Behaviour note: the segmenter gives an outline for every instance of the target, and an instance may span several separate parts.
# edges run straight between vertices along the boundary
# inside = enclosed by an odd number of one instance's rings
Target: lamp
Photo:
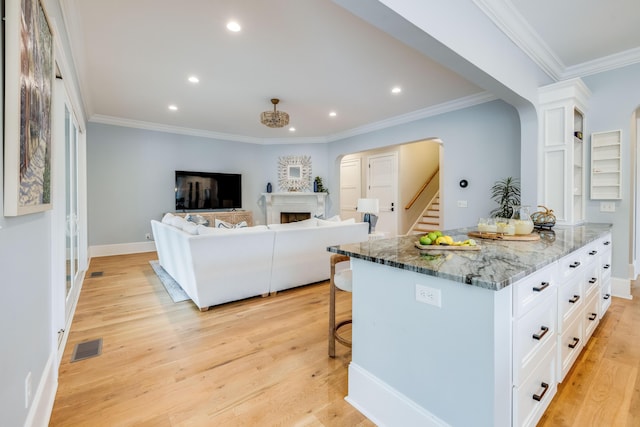
[[[289,117],[288,113],[281,111],[276,111],[276,106],[279,102],[279,99],[275,98],[271,100],[273,107],[273,111],[265,111],[261,113],[260,118],[261,123],[269,127],[274,128],[280,128],[288,125],[289,121]]]
[[[379,199],[358,199],[356,211],[364,213],[363,221],[369,223],[369,234],[375,231],[375,226],[377,222],[379,210]]]

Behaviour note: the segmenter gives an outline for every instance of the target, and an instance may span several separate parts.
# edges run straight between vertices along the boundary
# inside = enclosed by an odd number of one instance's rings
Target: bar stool
[[[351,341],[339,335],[338,330],[344,326],[352,323],[352,319],[344,320],[336,324],[335,301],[336,289],[349,292],[352,292],[352,272],[350,268],[341,269],[336,272],[336,264],[350,261],[349,256],[338,254],[333,254],[330,259],[331,270],[330,279],[330,296],[329,319],[329,357],[335,357],[335,343],[336,341],[348,347],[352,346]]]

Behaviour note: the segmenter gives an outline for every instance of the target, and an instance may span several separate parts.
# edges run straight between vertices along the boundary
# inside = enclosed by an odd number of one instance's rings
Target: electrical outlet
[[[145,236],[147,240],[151,240],[151,235],[150,233],[146,233]]]
[[[600,211],[603,212],[615,212],[615,202],[601,202],[600,205]]]
[[[31,401],[32,389],[31,371],[26,375],[25,382],[25,409],[28,409]]]
[[[461,208],[467,208],[467,201],[465,200],[458,200],[457,202],[457,206]]]
[[[416,284],[415,293],[416,291],[416,301],[432,305],[437,307],[441,307],[441,291],[424,285]]]

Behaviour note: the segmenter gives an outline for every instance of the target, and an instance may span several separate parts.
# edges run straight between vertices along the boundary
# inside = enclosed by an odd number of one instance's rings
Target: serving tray
[[[465,246],[443,245],[422,245],[416,240],[415,245],[416,247],[422,250],[450,251],[454,250],[463,251],[477,251],[481,249],[479,245],[471,246]]]
[[[481,233],[477,231],[473,231],[467,233],[469,237],[494,240],[517,241],[535,241],[540,240],[540,235],[537,233],[533,233],[525,235],[505,235],[494,233]]]

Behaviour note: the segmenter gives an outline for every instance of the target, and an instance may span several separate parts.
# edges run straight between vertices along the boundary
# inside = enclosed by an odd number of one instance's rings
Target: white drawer
[[[608,253],[604,254],[601,258],[600,262],[601,266],[601,273],[609,272],[610,275],[611,271],[611,263],[612,261],[611,256],[611,252],[609,251]]]
[[[584,344],[586,345],[594,331],[599,322],[600,317],[599,304],[599,293],[595,293],[589,297],[586,301],[585,306],[583,313],[583,330]]]
[[[568,325],[566,329],[559,337],[558,345],[559,347],[559,363],[558,367],[559,377],[559,382],[561,382],[579,354],[584,344],[582,333],[582,316],[580,316]]]
[[[611,279],[609,274],[609,278],[603,281],[601,285],[600,311],[600,318],[602,318],[608,309],[611,304]]]
[[[557,310],[557,299],[554,287],[542,301],[526,314],[514,322],[513,335],[513,381],[515,386],[520,385],[551,347],[555,347],[557,338],[556,332]]]
[[[523,384],[518,387],[513,388],[513,413],[512,426],[535,426],[551,401],[557,390],[556,365],[557,349],[555,344],[543,358]]]
[[[521,316],[542,300],[552,293],[556,293],[556,287],[555,280],[557,267],[557,263],[553,263],[517,282],[513,286],[513,305],[514,309],[513,316],[517,318]]]
[[[602,244],[602,239],[595,240],[597,241],[589,243],[582,249],[583,253],[583,257],[582,258],[585,264],[595,263],[598,259],[600,255],[605,249]]]
[[[565,329],[565,325],[574,320],[578,313],[582,308],[583,300],[582,281],[580,276],[579,276],[561,286],[558,287],[558,330],[561,334]]]
[[[558,285],[560,286],[564,281],[569,279],[575,276],[579,272],[583,271],[583,267],[584,262],[583,257],[584,252],[583,249],[579,249],[566,256],[562,258],[558,261]]]
[[[600,287],[598,278],[600,277],[599,271],[599,267],[597,263],[592,265],[588,266],[584,276],[584,293],[585,299],[589,299]]]

